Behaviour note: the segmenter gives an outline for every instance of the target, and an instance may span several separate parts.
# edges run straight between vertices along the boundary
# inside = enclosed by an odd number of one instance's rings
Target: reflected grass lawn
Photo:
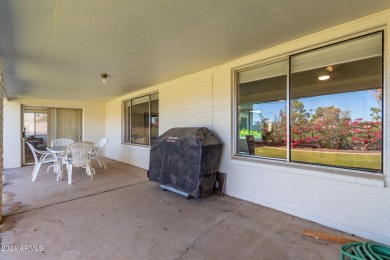
[[[367,169],[374,170],[381,170],[381,153],[348,153],[347,151],[344,153],[339,151],[337,152],[328,152],[312,150],[293,150],[291,156],[291,161],[300,162],[310,163],[339,166],[346,167]],[[255,155],[260,156],[276,158],[286,159],[286,149],[281,148],[267,147],[255,147]]]

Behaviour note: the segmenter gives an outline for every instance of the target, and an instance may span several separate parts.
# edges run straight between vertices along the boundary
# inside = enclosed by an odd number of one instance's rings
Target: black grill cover
[[[150,153],[150,161],[148,175],[149,180],[171,187],[186,193],[193,197],[203,197],[208,195],[213,191],[215,184],[222,151],[222,143],[213,132],[203,126],[202,128],[172,128],[153,141]]]

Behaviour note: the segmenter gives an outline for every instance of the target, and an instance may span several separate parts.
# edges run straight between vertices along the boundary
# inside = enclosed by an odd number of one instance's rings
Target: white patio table
[[[63,168],[64,158],[65,154],[66,146],[49,146],[51,147],[47,147],[46,149],[51,152],[55,155],[57,159],[55,163],[54,164],[54,172],[58,173],[57,174],[57,181],[62,180],[63,176],[63,172],[64,172]]]

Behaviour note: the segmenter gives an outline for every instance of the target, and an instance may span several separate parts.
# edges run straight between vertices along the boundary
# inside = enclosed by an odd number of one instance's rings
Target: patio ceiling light
[[[106,74],[101,74],[102,82],[103,83],[105,84],[107,81],[107,79],[108,75]]]
[[[338,68],[340,67],[337,65],[330,65],[325,68],[325,69],[320,71],[318,75],[318,79],[322,81],[327,80],[329,79],[332,72]]]
[[[329,72],[325,71],[321,71],[318,75],[318,79],[322,81],[328,80],[330,77],[330,76]]]

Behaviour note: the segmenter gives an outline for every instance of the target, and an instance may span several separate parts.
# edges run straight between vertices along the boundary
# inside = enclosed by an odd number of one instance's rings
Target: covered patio
[[[42,171],[35,182],[31,183],[30,174],[32,166],[4,170],[5,181],[3,190],[5,223],[1,227],[2,245],[17,246],[18,251],[10,252],[2,252],[2,259],[145,259],[233,259],[336,259],[339,255],[339,245],[331,242],[318,240],[302,235],[303,230],[312,230],[338,236],[351,237],[344,233],[268,208],[228,196],[219,197],[214,195],[203,199],[186,199],[178,194],[160,189],[158,184],[147,181],[145,170],[118,161],[108,160],[108,171],[95,165],[96,175],[93,181],[83,172],[75,172],[72,185],[68,185],[66,181],[56,182],[54,174]],[[23,251],[19,248],[26,245],[31,246]]]
[[[340,245],[303,236],[303,230],[313,230],[327,234],[348,237],[352,234],[361,239],[390,245],[390,124],[390,33],[390,0],[330,0],[326,1],[282,0],[135,1],[125,0],[48,0],[26,1],[0,0],[0,188],[1,246],[27,246],[27,250],[0,252],[0,259],[130,259],[337,259]],[[171,128],[208,128],[223,143],[218,172],[226,176],[225,195],[188,200],[175,193],[162,191],[157,184],[147,180],[152,143]],[[24,142],[29,141],[44,150],[57,138],[68,138],[75,141],[97,143],[104,138],[108,139],[104,152],[108,165],[107,171],[92,162],[97,174],[93,180],[80,171],[74,170],[72,185],[65,180],[57,182],[55,175],[46,173],[47,164],[42,167],[36,181],[31,181],[32,164]],[[246,137],[252,135],[261,144],[250,154]],[[295,149],[300,145],[311,145],[306,149]]]

